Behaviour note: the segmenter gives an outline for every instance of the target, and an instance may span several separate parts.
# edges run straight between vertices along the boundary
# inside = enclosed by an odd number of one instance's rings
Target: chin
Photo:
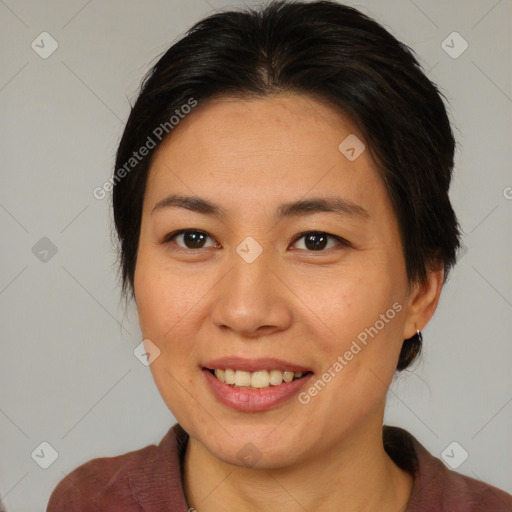
[[[179,422],[190,436],[202,445],[213,455],[224,462],[239,467],[266,469],[273,469],[282,468],[295,463],[307,450],[308,444],[303,432],[295,424],[282,421],[282,417],[271,421],[257,422],[256,418],[236,424],[219,419],[219,423],[212,421],[205,423],[190,422],[190,429],[186,423]],[[229,425],[225,430],[221,425]],[[311,439],[311,444],[315,445],[315,440]]]
[[[300,456],[300,452],[298,452],[298,446],[302,446],[292,441],[285,435],[272,441],[266,440],[263,437],[260,441],[254,440],[253,436],[247,435],[245,439],[239,439],[219,445],[209,446],[210,442],[204,446],[219,459],[227,463],[244,468],[273,469],[283,468],[294,464]]]

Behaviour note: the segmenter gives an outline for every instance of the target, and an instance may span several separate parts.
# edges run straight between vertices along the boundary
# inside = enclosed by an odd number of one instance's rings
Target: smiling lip
[[[250,389],[233,387],[218,380],[208,369],[204,368],[202,372],[210,389],[219,402],[233,409],[246,412],[255,412],[264,411],[275,407],[290,399],[302,389],[314,374],[309,373],[301,378],[288,383],[283,383],[279,385],[261,389]]]
[[[310,381],[313,374],[310,369],[299,365],[272,358],[246,360],[241,358],[231,357],[210,361],[201,369],[209,388],[217,400],[223,404],[235,410],[247,412],[259,412],[274,408],[292,398]],[[215,369],[232,369],[253,372],[261,370],[275,370],[299,372],[305,372],[304,376],[291,382],[260,389],[250,389],[233,387],[219,380],[211,373]]]

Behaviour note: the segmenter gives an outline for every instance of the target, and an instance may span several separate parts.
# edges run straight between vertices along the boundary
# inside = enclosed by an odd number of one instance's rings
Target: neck
[[[184,464],[184,486],[188,504],[201,512],[219,512],[237,510],[253,512],[277,508],[283,512],[303,512],[307,510],[318,510],[321,500],[321,509],[326,511],[367,512],[401,512],[406,510],[413,484],[413,476],[397,467],[385,451],[382,438],[382,412],[379,421],[360,425],[340,442],[323,453],[314,450],[314,455],[292,466],[275,469],[241,468],[224,462],[213,455],[199,442],[190,437],[187,447]]]

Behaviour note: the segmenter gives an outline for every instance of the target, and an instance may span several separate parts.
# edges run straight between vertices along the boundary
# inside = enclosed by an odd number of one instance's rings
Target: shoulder
[[[72,471],[61,480],[51,494],[47,508],[47,512],[102,512],[123,510],[123,512],[140,511],[143,504],[144,496],[138,495],[150,488],[155,487],[157,492],[163,472],[167,470],[172,480],[179,472],[175,450],[176,445],[174,425],[158,445],[149,445],[144,448],[113,457],[96,458],[84,463]],[[154,471],[158,467],[159,471]]]
[[[411,434],[404,430],[396,427],[384,427],[384,441],[388,443],[387,450],[389,454],[398,465],[405,465],[414,473],[415,481],[408,507],[406,512],[425,512],[429,511],[446,512],[512,512],[512,496],[504,491],[482,481],[461,474],[448,468],[442,461],[431,454]]]
[[[442,494],[444,507],[448,510],[459,512],[508,512],[512,511],[512,496],[500,489],[479,480],[458,473],[452,470],[445,468],[439,470],[438,487]]]
[[[420,465],[420,473],[418,491],[415,500],[418,505],[425,507],[425,503],[436,503],[439,508],[431,509],[434,510],[457,512],[512,512],[512,496],[500,489],[474,478],[461,474],[449,469],[438,459],[428,454]],[[425,508],[418,508],[418,511],[428,510]]]
[[[95,458],[79,466],[63,478],[58,484],[52,493],[48,505],[47,512],[61,512],[78,510],[82,512],[91,511],[108,510],[108,505],[127,506],[136,504],[129,492],[130,486],[130,475],[136,467],[150,458],[157,446],[152,445],[145,448],[114,457]]]

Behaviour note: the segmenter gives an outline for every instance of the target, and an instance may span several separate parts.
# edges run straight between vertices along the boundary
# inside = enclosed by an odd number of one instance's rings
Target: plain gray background
[[[0,127],[1,161],[0,215],[1,236],[0,303],[2,346],[0,377],[0,493],[9,512],[44,511],[52,489],[69,471],[93,457],[116,455],[158,442],[174,421],[154,385],[150,372],[132,353],[141,340],[133,304],[125,312],[118,289],[108,199],[96,200],[91,192],[111,175],[117,142],[143,74],[156,57],[197,20],[215,10],[240,3],[210,0],[123,1],[117,0],[0,0]],[[454,461],[469,455],[456,471],[487,481],[512,494],[512,273],[509,259],[512,252],[512,115],[511,66],[512,0],[367,0],[352,4],[379,21],[415,50],[426,72],[446,96],[458,143],[455,178],[451,196],[465,234],[462,257],[444,290],[438,312],[424,332],[425,347],[420,363],[397,377],[389,393],[386,423],[405,427],[438,458],[454,440],[459,444],[447,450]],[[48,32],[59,47],[45,60],[30,46],[35,40],[41,52],[51,50],[51,41],[40,33]],[[46,470],[39,466],[52,454],[48,442],[59,456]],[[467,41],[468,48],[455,58]]]

